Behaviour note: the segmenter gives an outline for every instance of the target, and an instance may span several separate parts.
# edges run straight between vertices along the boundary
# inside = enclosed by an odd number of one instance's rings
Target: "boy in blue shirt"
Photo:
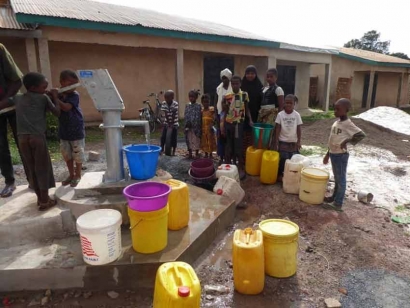
[[[63,186],[69,185],[72,187],[76,187],[81,178],[82,165],[84,161],[85,135],[85,131],[83,115],[80,106],[80,97],[78,92],[74,90],[69,90],[59,95],[54,90],[53,101],[58,103],[61,110],[61,114],[59,118],[59,128],[60,150],[65,161],[69,172],[69,176],[62,183]],[[79,82],[78,77],[74,71],[69,70],[65,70],[60,73],[60,81],[61,87],[67,87]]]

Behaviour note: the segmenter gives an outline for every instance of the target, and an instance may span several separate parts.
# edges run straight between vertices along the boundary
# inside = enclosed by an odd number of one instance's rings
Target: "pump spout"
[[[126,127],[127,126],[142,127],[143,125],[145,132],[145,133],[148,137],[150,135],[150,131],[149,122],[146,120],[123,120],[122,119],[121,124]]]

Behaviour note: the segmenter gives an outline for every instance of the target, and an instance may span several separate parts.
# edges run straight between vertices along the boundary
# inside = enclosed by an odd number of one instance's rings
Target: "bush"
[[[47,123],[46,138],[49,140],[58,140],[58,118],[50,113],[47,113],[46,117]]]

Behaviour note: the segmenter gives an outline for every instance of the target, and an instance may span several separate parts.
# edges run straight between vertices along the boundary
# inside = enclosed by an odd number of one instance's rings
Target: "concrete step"
[[[19,186],[11,198],[0,199],[0,248],[22,245],[38,241],[42,241],[49,239],[62,238],[75,231],[75,227],[73,218],[69,209],[63,207],[57,206],[43,212],[38,211],[37,206],[37,198],[34,192],[25,186]],[[54,193],[55,189],[50,189],[50,196]]]
[[[38,243],[33,243],[21,246],[0,249],[0,291],[4,292],[24,290],[33,290],[79,288],[99,290],[111,290],[116,288],[139,289],[154,288],[156,270],[162,263],[178,260],[193,263],[213,241],[218,234],[222,232],[233,223],[236,207],[233,201],[194,186],[189,186],[190,192],[190,204],[191,212],[189,226],[181,230],[168,232],[168,245],[163,251],[152,254],[140,254],[133,251],[130,231],[124,226],[122,232],[122,242],[123,250],[119,259],[115,262],[102,266],[91,266],[83,263],[80,244],[78,236],[71,237]]]

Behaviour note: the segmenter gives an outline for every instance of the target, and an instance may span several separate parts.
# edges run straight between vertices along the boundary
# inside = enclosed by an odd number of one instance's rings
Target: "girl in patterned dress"
[[[197,103],[197,101],[199,94],[199,90],[191,90],[189,93],[189,97],[190,103],[186,106],[185,113],[185,127],[186,141],[189,154],[189,158],[192,158],[192,152],[195,151],[196,153],[196,157],[199,157],[199,151],[201,142],[202,126],[202,109],[201,105]]]
[[[205,152],[205,157],[209,157],[212,158],[212,154],[216,149],[216,138],[214,128],[215,112],[214,107],[210,107],[210,98],[208,94],[204,94],[201,98],[201,102],[203,107],[202,112],[202,131],[201,146],[201,150]]]

